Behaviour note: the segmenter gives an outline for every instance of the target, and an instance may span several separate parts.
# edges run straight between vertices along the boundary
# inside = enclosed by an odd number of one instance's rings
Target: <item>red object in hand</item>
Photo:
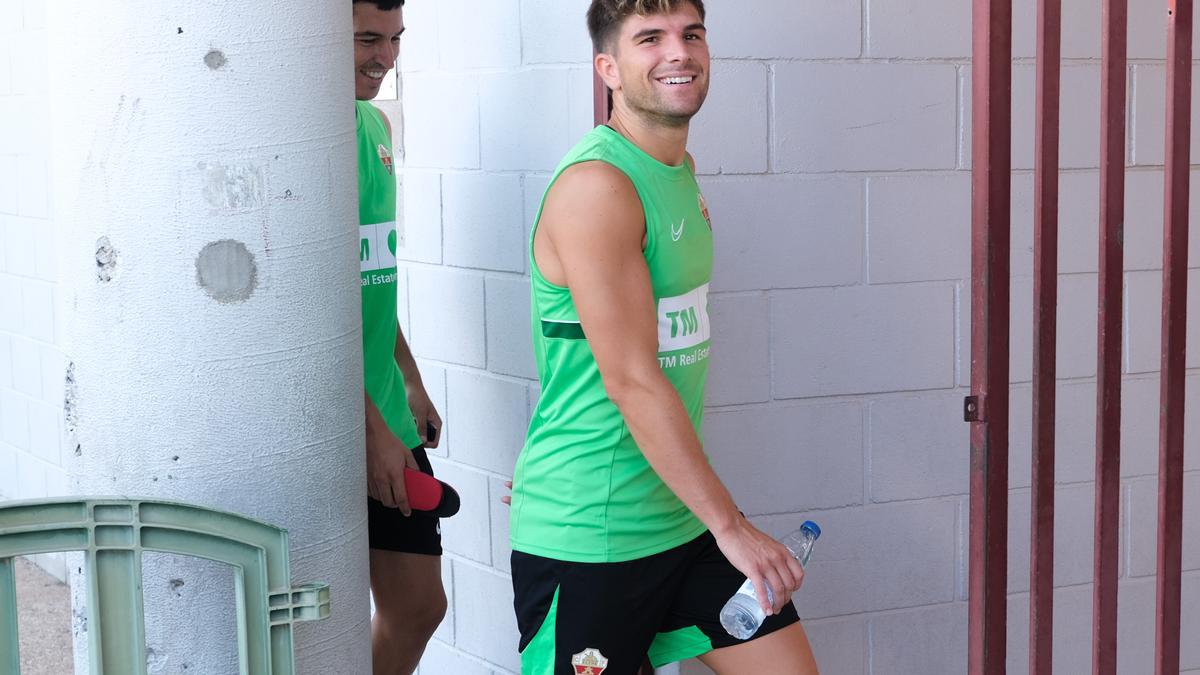
[[[457,513],[460,507],[460,500],[456,491],[447,484],[426,473],[405,467],[404,471],[405,485],[409,505],[413,510],[426,512],[430,515],[441,518],[449,517]]]

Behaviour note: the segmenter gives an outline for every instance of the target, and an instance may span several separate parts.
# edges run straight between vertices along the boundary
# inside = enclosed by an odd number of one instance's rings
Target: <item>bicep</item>
[[[604,378],[621,375],[632,368],[653,366],[657,371],[657,336],[656,311],[650,275],[642,250],[645,227],[641,202],[628,179],[611,167],[593,167],[575,176],[565,174],[549,195],[541,226],[547,228],[586,336]]]
[[[657,363],[657,335],[655,306],[649,272],[639,246],[620,251],[581,250],[574,260],[566,261],[566,276],[582,327],[603,376],[616,375],[618,370]]]

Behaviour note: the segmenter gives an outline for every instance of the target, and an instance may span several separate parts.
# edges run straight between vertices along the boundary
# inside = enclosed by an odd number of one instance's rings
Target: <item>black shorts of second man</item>
[[[512,570],[523,673],[570,675],[586,671],[588,665],[599,666],[606,675],[635,675],[647,656],[655,667],[697,656],[712,650],[743,643],[726,632],[719,622],[719,611],[746,579],[722,554],[710,532],[706,532],[690,542],[651,556],[618,563],[579,563],[556,560],[518,552],[512,553]],[[751,641],[800,621],[795,606],[790,601],[780,613],[768,617]]]
[[[442,556],[440,525],[439,519],[418,511],[413,511],[411,516],[406,516],[398,509],[386,507],[380,502],[372,498],[368,498],[368,517],[369,545],[371,549],[436,556]],[[413,454],[421,471],[433,476],[433,470],[424,447],[419,446],[413,449]]]

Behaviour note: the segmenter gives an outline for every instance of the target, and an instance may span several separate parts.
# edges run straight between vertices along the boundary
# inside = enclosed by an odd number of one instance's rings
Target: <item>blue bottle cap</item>
[[[819,526],[814,522],[809,519],[802,524],[800,529],[810,531],[812,534],[814,539],[818,538],[821,534],[821,530]]]

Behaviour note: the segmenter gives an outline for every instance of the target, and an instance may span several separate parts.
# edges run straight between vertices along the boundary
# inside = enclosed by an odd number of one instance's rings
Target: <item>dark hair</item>
[[[403,6],[406,0],[353,0],[352,4],[365,3],[372,4],[382,11],[389,11],[397,9]]]
[[[614,35],[627,17],[635,14],[642,16],[671,12],[685,3],[690,3],[696,8],[702,21],[705,17],[705,10],[703,0],[592,0],[587,15],[588,29],[595,51],[602,52],[607,50]]]

